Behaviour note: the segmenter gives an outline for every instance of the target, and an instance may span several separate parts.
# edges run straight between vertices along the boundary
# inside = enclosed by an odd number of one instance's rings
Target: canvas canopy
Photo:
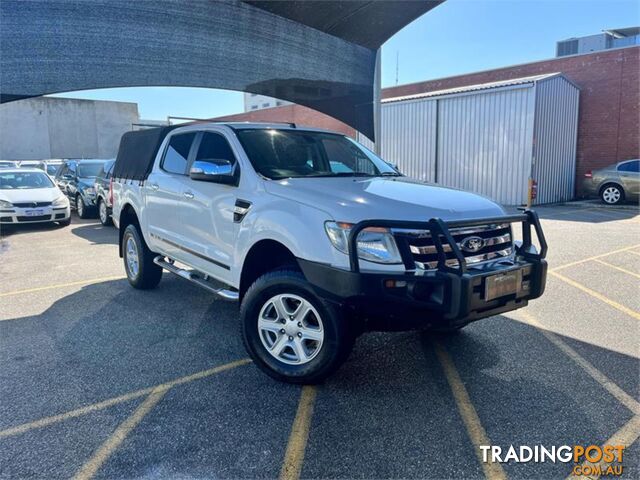
[[[127,132],[122,136],[113,173],[113,177],[121,179],[142,180],[146,179],[152,168],[157,154],[162,143],[167,134],[178,126],[169,126],[146,129],[138,131]]]

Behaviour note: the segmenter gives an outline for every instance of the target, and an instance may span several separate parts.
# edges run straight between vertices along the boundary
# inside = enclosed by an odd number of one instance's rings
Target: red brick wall
[[[238,114],[215,118],[216,121],[238,121],[261,122],[292,122],[299,126],[304,126],[327,129],[340,132],[355,138],[356,132],[354,129],[339,121],[329,116],[304,106],[296,105],[286,105],[283,106],[257,110]]]
[[[581,184],[580,179],[586,171],[608,165],[621,160],[640,157],[640,46],[560,58],[505,68],[387,88],[382,91],[382,99],[452,88],[547,73],[561,72],[580,88],[577,153],[577,187]]]

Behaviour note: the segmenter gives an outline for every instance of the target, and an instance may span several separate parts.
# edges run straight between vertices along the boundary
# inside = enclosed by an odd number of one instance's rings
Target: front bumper
[[[451,238],[447,239],[448,226],[459,226],[466,223],[523,222],[523,244],[517,248],[515,260],[489,263],[468,269],[463,256],[458,250],[460,261],[457,269],[446,265],[444,261],[434,270],[418,270],[412,267],[401,273],[360,271],[357,258],[351,255],[351,269],[347,270],[299,259],[298,262],[306,278],[313,286],[319,296],[353,312],[363,321],[367,330],[403,330],[417,328],[453,328],[462,326],[476,320],[524,307],[530,300],[542,296],[546,285],[547,263],[544,259],[547,247],[538,219],[534,212],[528,211],[523,215],[445,224],[438,220],[432,220],[426,225],[409,225],[405,222],[367,221],[352,228],[352,236],[368,226],[386,226],[390,228],[429,228],[447,243],[456,251],[457,245]],[[516,272],[517,288],[506,295],[488,299],[486,286],[489,277]],[[531,226],[534,226],[541,248],[538,254],[531,243]]]
[[[68,205],[65,207],[55,207],[49,206],[29,208],[25,208],[13,207],[9,209],[0,209],[0,224],[17,224],[38,223],[55,222],[67,220],[70,216],[70,208]]]

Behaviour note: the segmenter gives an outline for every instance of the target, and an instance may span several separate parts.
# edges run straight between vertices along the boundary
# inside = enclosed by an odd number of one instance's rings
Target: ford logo
[[[464,251],[470,253],[475,253],[482,249],[485,244],[485,240],[478,236],[471,236],[463,239],[460,243],[460,248]]]

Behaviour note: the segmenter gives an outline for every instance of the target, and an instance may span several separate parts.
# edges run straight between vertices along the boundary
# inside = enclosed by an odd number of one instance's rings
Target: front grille
[[[8,222],[6,223],[12,222],[12,217],[8,217],[4,216],[6,217],[0,217],[0,222]]]
[[[39,216],[18,216],[17,218],[18,222],[25,222],[34,221],[49,220],[51,219],[51,215],[41,215]]]
[[[21,208],[33,208],[51,206],[53,202],[31,202],[15,203],[15,202],[12,204],[16,207]]]
[[[513,246],[510,224],[493,224],[488,225],[453,228],[448,230],[465,258],[467,265],[475,265],[511,255]],[[433,269],[437,268],[438,258],[437,251],[430,233],[426,231],[401,232],[407,238],[411,252],[418,268],[427,269]],[[450,246],[442,237],[441,239],[446,257],[446,265],[454,268],[458,266],[458,262]],[[476,249],[469,248],[474,245]]]

